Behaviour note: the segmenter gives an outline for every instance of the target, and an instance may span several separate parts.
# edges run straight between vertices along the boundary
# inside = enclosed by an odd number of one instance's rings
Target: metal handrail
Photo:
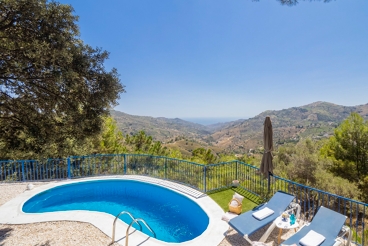
[[[123,214],[127,214],[131,217],[132,221],[130,225],[134,222],[138,224],[140,226],[140,230],[142,231],[142,227],[141,224],[139,224],[136,220],[132,215],[132,214],[127,211],[123,211],[119,213],[115,218],[115,219],[113,223],[112,238],[112,243],[116,242],[115,241],[115,228],[117,219]]]
[[[141,221],[151,232],[154,236],[156,239],[156,235],[155,233],[151,228],[143,219],[139,218],[135,219],[131,222],[126,231],[126,241],[125,246],[128,246],[128,242],[129,230],[132,225],[134,222],[139,224],[140,225],[138,222],[139,221]]]

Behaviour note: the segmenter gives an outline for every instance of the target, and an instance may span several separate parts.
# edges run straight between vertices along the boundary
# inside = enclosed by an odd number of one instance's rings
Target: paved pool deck
[[[23,204],[29,199],[35,195],[46,190],[62,185],[87,181],[96,180],[116,179],[127,180],[127,179],[140,181],[157,185],[173,190],[183,195],[197,203],[207,214],[209,218],[209,224],[206,230],[199,236],[192,240],[181,243],[167,243],[148,236],[138,230],[130,229],[129,240],[129,245],[154,246],[164,246],[175,245],[179,246],[196,245],[217,246],[225,238],[224,234],[229,227],[227,223],[221,219],[224,212],[212,199],[205,194],[189,187],[173,182],[149,177],[134,175],[124,175],[122,176],[108,176],[68,180],[51,183],[37,187],[31,190],[27,190],[15,198],[0,206],[0,223],[5,224],[22,224],[52,221],[72,221],[87,222],[93,225],[99,229],[104,233],[111,238],[112,234],[113,224],[115,217],[107,213],[81,210],[75,211],[52,212],[44,213],[23,213],[22,208]],[[115,237],[116,241],[121,245],[125,245],[125,235],[128,225],[120,220],[117,219]]]

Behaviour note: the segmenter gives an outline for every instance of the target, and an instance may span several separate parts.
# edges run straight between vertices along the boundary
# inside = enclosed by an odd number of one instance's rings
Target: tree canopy
[[[109,114],[109,109],[117,103],[120,93],[124,92],[124,86],[120,83],[119,76],[115,67],[110,71],[105,71],[104,62],[108,57],[108,53],[100,48],[93,48],[83,43],[79,36],[79,32],[77,24],[78,17],[72,14],[74,9],[70,6],[44,0],[0,0],[0,132],[0,147],[6,150],[41,153],[50,145],[54,145],[59,149],[63,149],[66,142],[72,139],[76,142],[81,141],[100,132],[103,122],[102,116]],[[8,157],[3,155],[0,159]]]
[[[127,152],[127,150],[123,143],[124,140],[122,131],[118,128],[116,121],[110,116],[111,117],[106,117],[104,120],[104,124],[102,132],[100,136],[93,139],[96,142],[94,150],[95,153],[112,154],[118,154],[122,153]]]
[[[209,164],[216,163],[216,156],[213,154],[211,149],[200,148],[196,148],[198,149],[193,150],[192,154],[191,161],[200,163]]]
[[[305,139],[294,145],[287,145],[279,148],[274,159],[275,170],[275,174],[281,176],[299,183],[304,184],[339,195],[352,198],[353,199],[358,199],[361,194],[356,184],[349,182],[349,180],[339,177],[330,172],[331,161],[320,154],[320,149],[324,142],[321,140],[316,141],[311,139]]]
[[[366,202],[368,201],[368,121],[366,121],[357,113],[353,112],[347,119],[342,122],[340,126],[335,129],[335,133],[323,147],[320,153],[330,159],[333,163],[330,168],[331,172],[335,175],[346,179],[355,184],[357,184],[362,194],[360,199]]]
[[[165,147],[161,145],[163,144],[159,141],[154,141],[152,137],[153,136],[148,136],[143,130],[131,136],[127,135],[126,134],[125,143],[130,150],[134,153],[142,153],[161,156],[167,156],[170,154],[170,150]]]
[[[368,122],[365,122],[363,118],[357,113],[353,112],[347,119],[342,122],[340,126],[335,129],[334,136],[329,139],[329,140],[322,149],[322,154],[332,159],[333,161],[333,165],[330,170],[337,175],[354,182],[361,181],[364,177],[368,175]]]
[[[277,0],[283,5],[292,6],[296,5],[301,1],[299,0]],[[309,0],[310,2],[315,1],[323,1],[325,3],[332,1],[330,0]],[[260,0],[255,0],[258,1]],[[302,0],[305,1],[307,0]]]

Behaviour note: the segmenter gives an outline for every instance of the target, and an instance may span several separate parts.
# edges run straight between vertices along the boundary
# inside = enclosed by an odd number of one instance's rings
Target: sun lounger
[[[294,196],[281,191],[277,191],[268,202],[254,209],[229,220],[229,225],[245,238],[248,242],[253,243],[248,237],[249,236],[261,228],[274,221],[282,212],[286,210],[295,197]],[[261,242],[265,242],[269,235],[275,227],[274,222],[270,227],[264,234],[259,241]]]
[[[310,224],[302,227],[299,231],[292,236],[280,245],[292,245],[292,244],[308,246],[309,245],[330,246],[334,245],[338,245],[342,244],[337,240],[339,234],[343,227],[346,220],[346,216],[322,206],[318,210]],[[351,237],[350,233],[350,229],[348,227],[344,227],[344,231],[348,236],[348,246],[350,243]]]

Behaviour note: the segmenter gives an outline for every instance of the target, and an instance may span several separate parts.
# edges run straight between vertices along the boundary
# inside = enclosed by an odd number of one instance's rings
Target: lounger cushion
[[[242,196],[239,194],[235,192],[235,195],[234,193],[233,198],[237,199],[241,204],[242,202],[242,201],[244,198],[244,196]]]
[[[238,200],[232,200],[230,204],[231,206],[236,207],[239,205],[237,201]]]
[[[310,230],[300,241],[299,243],[302,245],[307,246],[317,246],[321,244],[325,239],[326,238],[322,235],[318,233],[313,230]]]
[[[268,208],[269,207],[266,207],[258,211],[253,213],[253,216],[258,219],[261,220],[273,214],[274,212],[273,210]]]

